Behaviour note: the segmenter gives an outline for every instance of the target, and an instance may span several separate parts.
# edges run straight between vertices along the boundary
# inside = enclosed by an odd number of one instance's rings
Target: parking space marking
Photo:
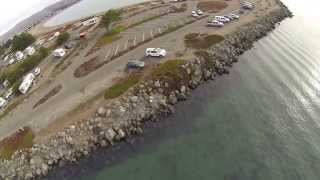
[[[117,45],[114,55],[117,55],[119,47],[119,45]]]
[[[159,26],[158,30],[159,34],[162,34],[161,29]]]
[[[152,40],[154,38],[153,34],[153,30],[151,29],[150,33]]]
[[[133,43],[134,48],[136,45],[136,34],[133,42]]]
[[[143,30],[142,36],[142,40],[144,43],[145,39],[145,34]]]
[[[111,52],[111,50],[109,48],[108,51],[105,57],[106,60],[109,56]]]
[[[124,50],[126,50],[128,46],[128,43],[129,39],[127,39],[124,45]]]

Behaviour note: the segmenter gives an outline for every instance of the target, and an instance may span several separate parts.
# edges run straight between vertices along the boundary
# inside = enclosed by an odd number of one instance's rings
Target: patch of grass
[[[94,71],[103,65],[103,62],[99,62],[101,61],[97,58],[99,57],[98,56],[94,57],[88,61],[85,62],[78,67],[74,72],[74,76],[77,78],[83,77]]]
[[[106,90],[104,95],[105,99],[112,99],[118,97],[124,93],[130,88],[137,84],[140,81],[141,75],[137,74],[132,74],[130,75],[124,79],[121,80],[108,89]]]
[[[166,81],[172,89],[176,89],[176,88],[180,87],[181,84],[184,84],[189,81],[188,76],[185,71],[182,70],[181,66],[185,64],[186,62],[185,60],[177,59],[172,59],[174,60],[169,60],[159,65],[153,69],[151,73],[151,77],[153,80],[157,80]],[[164,90],[170,92],[170,90],[168,88]]]
[[[119,34],[125,29],[121,26],[118,26],[114,28],[108,32],[98,40],[97,44],[94,46],[96,46],[100,47],[111,43],[121,38],[121,36]]]
[[[11,159],[11,157],[16,151],[31,148],[33,145],[34,134],[30,127],[23,127],[25,128],[21,129],[17,132],[12,135],[11,136],[4,139],[0,142],[0,159],[7,159],[7,160]]]
[[[190,33],[185,36],[185,41],[186,47],[196,49],[205,49],[209,48],[215,44],[216,44],[224,40],[224,37],[220,35],[214,34],[210,35],[206,34]]]
[[[218,12],[226,8],[227,8],[228,4],[226,2],[222,1],[206,1],[202,2],[199,2],[197,6],[197,8],[202,10],[203,11]]]

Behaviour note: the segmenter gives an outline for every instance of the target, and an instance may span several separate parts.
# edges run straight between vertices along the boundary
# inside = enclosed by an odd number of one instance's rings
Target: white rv
[[[0,97],[0,108],[2,108],[6,106],[7,104],[7,100],[3,99],[5,98]]]
[[[23,94],[26,94],[29,89],[31,86],[34,80],[35,76],[33,73],[31,73],[27,74],[24,78],[23,81],[19,87],[19,91]]]
[[[17,53],[15,54],[16,60],[20,61],[24,59],[24,55],[21,51],[17,51],[19,52],[15,52]]]
[[[26,54],[27,55],[31,56],[32,55],[35,53],[35,49],[32,47],[31,46],[27,47],[24,51]]]
[[[60,48],[55,50],[54,49],[53,56],[55,57],[59,57],[57,58],[63,57],[66,53],[64,49]]]
[[[82,23],[83,26],[89,26],[93,25],[97,23],[98,19],[99,18],[96,17],[92,18],[83,22]]]

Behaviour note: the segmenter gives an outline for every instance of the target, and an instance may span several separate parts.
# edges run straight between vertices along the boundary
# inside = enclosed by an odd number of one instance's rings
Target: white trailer
[[[27,47],[24,51],[26,54],[27,55],[31,56],[32,55],[35,53],[35,49],[32,47],[31,46]]]
[[[90,26],[96,24],[98,22],[98,18],[97,17],[93,17],[95,18],[92,18],[83,22],[82,23],[83,26]]]
[[[23,81],[19,87],[19,91],[23,94],[26,94],[29,89],[31,86],[35,78],[35,75],[32,73],[27,74],[24,78]]]
[[[0,108],[2,108],[6,106],[7,104],[7,100],[3,99],[5,98],[0,97]]]

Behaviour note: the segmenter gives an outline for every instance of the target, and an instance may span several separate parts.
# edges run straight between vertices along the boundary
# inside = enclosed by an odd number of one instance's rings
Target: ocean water
[[[318,9],[320,3],[316,0],[299,1],[295,0],[284,1],[295,14],[294,18],[285,20],[271,33],[266,37],[255,43],[254,48],[241,56],[239,63],[235,64],[230,73],[202,86],[195,91],[189,100],[178,105],[176,113],[162,122],[146,129],[145,135],[131,140],[106,151],[101,151],[89,158],[67,168],[59,169],[50,175],[48,179],[119,180],[266,180],[320,180],[320,50],[320,27],[318,23],[320,16]]]
[[[58,25],[72,21],[85,17],[89,16],[106,11],[110,9],[114,9],[142,2],[149,1],[147,0],[83,0],[78,3],[73,6],[72,6],[50,19],[45,23],[45,26],[54,26]]]

